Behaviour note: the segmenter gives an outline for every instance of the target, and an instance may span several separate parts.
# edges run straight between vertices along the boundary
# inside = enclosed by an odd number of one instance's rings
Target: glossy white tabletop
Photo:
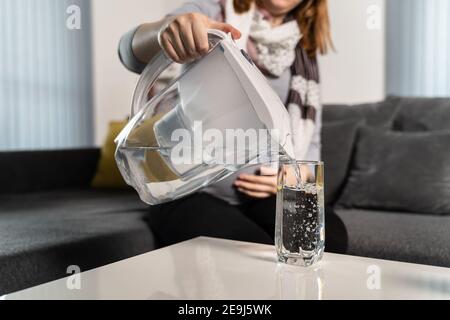
[[[450,299],[450,269],[331,254],[325,254],[324,260],[316,266],[307,268],[278,264],[274,247],[262,245],[205,238],[196,239],[86,272],[81,274],[81,290],[68,290],[67,282],[74,279],[63,279],[3,297],[2,299],[165,299],[232,299],[241,300],[284,299]]]

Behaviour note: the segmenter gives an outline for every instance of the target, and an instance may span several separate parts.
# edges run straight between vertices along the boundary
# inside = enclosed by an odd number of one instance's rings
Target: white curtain
[[[388,94],[407,96],[450,96],[450,0],[387,0],[387,90]]]
[[[0,150],[64,148],[84,147],[92,145],[93,139],[90,20],[90,0],[0,0]],[[81,7],[81,30],[70,30],[66,25],[66,20],[70,16],[66,11],[71,4]]]

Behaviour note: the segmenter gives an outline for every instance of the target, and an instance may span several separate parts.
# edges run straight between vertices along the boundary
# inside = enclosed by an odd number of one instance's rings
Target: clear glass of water
[[[325,247],[325,225],[324,192],[324,165],[322,162],[300,161],[289,159],[281,159],[279,165],[275,241],[278,257],[280,262],[307,267],[313,265],[322,259]]]

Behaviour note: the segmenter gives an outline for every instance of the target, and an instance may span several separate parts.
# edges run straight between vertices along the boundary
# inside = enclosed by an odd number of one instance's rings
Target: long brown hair
[[[298,23],[303,36],[301,44],[310,56],[315,56],[319,52],[322,54],[326,54],[329,48],[333,48],[330,29],[330,25],[327,0],[303,0],[292,12]],[[243,13],[249,11],[254,0],[234,0],[234,8],[237,13]]]

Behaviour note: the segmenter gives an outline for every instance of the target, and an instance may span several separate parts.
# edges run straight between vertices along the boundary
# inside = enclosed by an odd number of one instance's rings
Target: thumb
[[[216,22],[212,22],[209,27],[213,29],[216,29],[222,31],[226,33],[231,33],[234,40],[240,39],[241,37],[241,32],[237,29],[235,28],[231,25],[226,23]]]

